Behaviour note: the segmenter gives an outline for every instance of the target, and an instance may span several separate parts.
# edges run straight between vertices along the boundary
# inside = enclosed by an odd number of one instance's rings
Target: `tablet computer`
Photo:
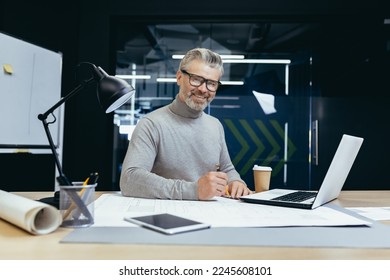
[[[158,231],[169,235],[174,234],[191,231],[203,229],[210,228],[210,225],[189,219],[166,213],[161,214],[156,214],[144,216],[132,217],[125,217],[124,219],[129,222],[139,225],[143,227]]]

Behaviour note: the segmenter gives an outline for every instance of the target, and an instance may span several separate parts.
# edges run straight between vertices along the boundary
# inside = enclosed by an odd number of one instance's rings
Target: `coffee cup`
[[[255,189],[255,193],[269,190],[272,168],[267,166],[263,166],[255,165],[253,168],[254,177]]]

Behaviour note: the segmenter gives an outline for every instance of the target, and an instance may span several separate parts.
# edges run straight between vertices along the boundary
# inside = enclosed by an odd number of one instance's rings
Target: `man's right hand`
[[[225,195],[226,185],[227,185],[228,177],[226,173],[222,172],[212,171],[214,172],[209,172],[202,176],[198,181],[198,196],[199,200],[208,200],[214,197],[215,196],[221,196]]]

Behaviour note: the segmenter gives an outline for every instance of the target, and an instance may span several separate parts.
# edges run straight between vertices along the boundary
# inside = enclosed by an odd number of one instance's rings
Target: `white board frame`
[[[50,152],[49,148],[49,144],[41,121],[37,119],[38,114],[45,112],[61,98],[62,57],[61,53],[52,51],[0,32],[0,65],[1,69],[0,78],[0,152],[8,151],[13,152],[20,149],[41,152],[46,151]],[[57,148],[61,147],[63,132],[63,113],[64,107],[60,107],[53,113],[57,121],[49,126],[55,144]],[[48,116],[48,122],[53,119],[52,116]]]

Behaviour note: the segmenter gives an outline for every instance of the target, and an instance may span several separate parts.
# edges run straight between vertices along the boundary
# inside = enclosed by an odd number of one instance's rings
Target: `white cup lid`
[[[272,171],[272,168],[267,166],[262,166],[254,165],[253,170],[260,171]]]

